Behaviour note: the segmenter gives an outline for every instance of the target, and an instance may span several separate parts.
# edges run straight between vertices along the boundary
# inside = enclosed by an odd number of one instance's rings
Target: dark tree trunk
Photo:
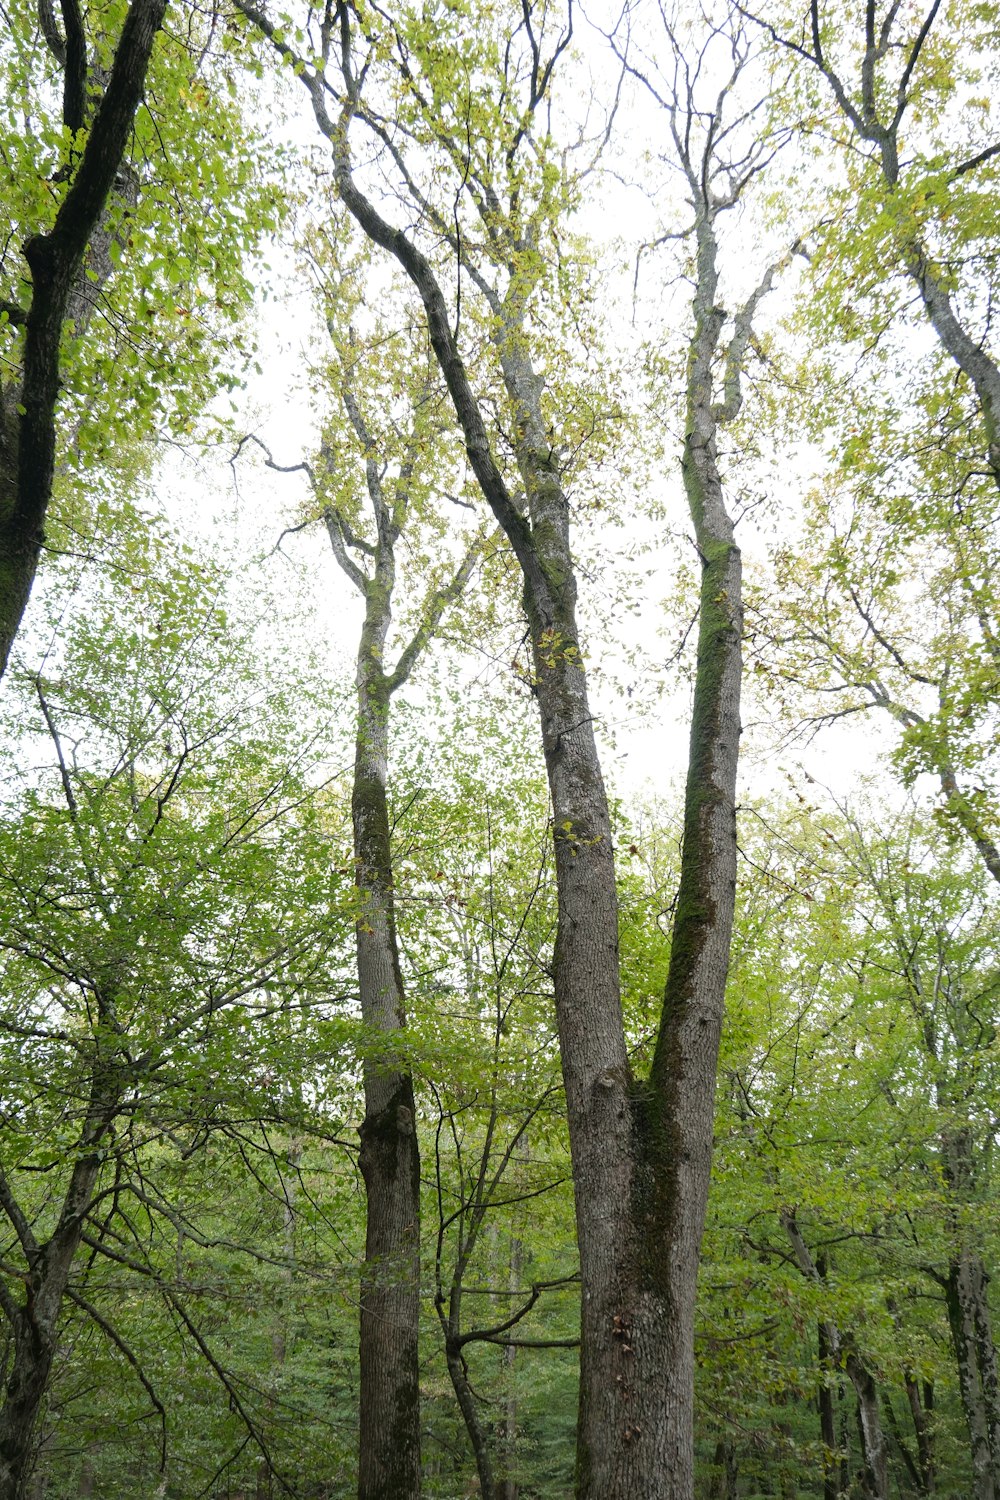
[[[367,1195],[367,1224],[360,1321],[361,1403],[359,1494],[362,1500],[401,1500],[420,1491],[418,1347],[419,1301],[419,1161],[413,1088],[409,1074],[370,1055],[364,1063],[365,1116],[361,1131],[360,1164]],[[357,882],[362,901],[357,930],[357,958],[363,1020],[366,1027],[392,1035],[405,1025],[394,919],[385,755],[388,694],[370,681],[359,689],[361,707],[352,801]],[[381,678],[381,669],[369,659],[362,667],[359,652],[359,670]]]
[[[504,1386],[503,1414],[498,1425],[497,1439],[499,1476],[496,1486],[496,1500],[518,1500],[518,1485],[515,1477],[517,1457],[517,1397],[514,1376],[517,1351],[515,1346],[511,1345],[502,1349],[501,1358]],[[516,1234],[511,1234],[508,1267],[508,1286],[512,1295],[521,1284],[523,1272],[523,1244]],[[522,1158],[528,1157],[525,1149]]]
[[[479,1414],[478,1404],[472,1391],[460,1344],[449,1340],[446,1344],[446,1358],[451,1380],[473,1450],[482,1500],[499,1500],[499,1492],[496,1486],[488,1434]]]
[[[935,1471],[932,1434],[928,1420],[928,1412],[922,1404],[919,1385],[912,1373],[907,1372],[904,1382],[917,1448],[917,1481],[921,1495],[932,1496],[935,1492]]]
[[[844,1368],[856,1392],[858,1428],[862,1451],[862,1492],[874,1500],[889,1500],[888,1451],[880,1416],[877,1387],[872,1373],[851,1342],[832,1320],[824,1320],[821,1329],[821,1357],[827,1358],[833,1366]],[[793,1213],[786,1209],[780,1216],[799,1269],[808,1280],[821,1285],[825,1279],[826,1265],[815,1261],[801,1233]]]
[[[1000,1495],[1000,1411],[998,1407],[997,1360],[987,1296],[987,1277],[981,1257],[964,1251],[949,1266],[945,1286],[947,1310],[958,1371],[960,1395],[970,1439],[974,1500],[997,1500]]]
[[[738,1469],[735,1446],[731,1439],[720,1439],[717,1444],[714,1456],[713,1468],[708,1493],[708,1500],[737,1500]]]
[[[31,590],[44,538],[43,526],[52,491],[56,445],[56,410],[60,381],[60,346],[63,324],[79,286],[85,254],[118,175],[142,93],[152,47],[168,0],[132,0],[120,37],[110,76],[70,187],[49,233],[30,238],[23,247],[32,282],[32,296],[25,323],[22,376],[15,404],[6,391],[0,413],[0,676],[4,672]],[[79,111],[78,90],[75,84],[66,89],[66,110],[72,115]],[[20,405],[20,418],[14,419],[13,404]],[[67,61],[78,69],[79,59]]]
[[[116,1113],[121,1095],[121,1077],[115,1061],[107,1062],[98,1057],[94,1064],[86,1119],[78,1142],[76,1158],[54,1232],[46,1242],[39,1244],[4,1174],[0,1168],[0,1205],[15,1233],[26,1264],[24,1301],[19,1305],[5,1292],[2,1307],[13,1333],[14,1355],[0,1410],[0,1500],[22,1500],[32,1463],[32,1435],[47,1386],[58,1343],[58,1319],[74,1259],[82,1237],[100,1167],[99,1145]]]
[[[427,595],[420,624],[390,673],[385,665],[395,582],[395,550],[408,509],[418,436],[414,427],[390,500],[383,491],[384,469],[375,459],[375,445],[354,387],[353,369],[344,368],[341,394],[363,458],[375,533],[375,545],[358,539],[348,518],[329,502],[324,515],[337,564],[363,596],[365,613],[356,660],[357,719],[352,804],[355,880],[359,898],[356,951],[362,1018],[368,1034],[363,1068],[365,1113],[361,1129],[360,1167],[366,1190],[366,1243],[361,1285],[359,1500],[417,1500],[421,1487],[419,1362],[420,1260],[420,1166],[412,1076],[399,1060],[398,1043],[406,1024],[395,915],[391,835],[387,790],[391,694],[404,683],[447,609],[464,591],[480,549],[472,545],[450,582]],[[381,1035],[390,1043],[383,1055],[378,1046]]]
[[[361,1129],[360,1166],[366,1189],[367,1215],[360,1320],[360,1500],[407,1500],[420,1494],[419,1307],[420,1284],[419,1159],[412,1078],[398,1064],[379,1057],[371,1040],[364,1064],[365,1117]],[[397,945],[387,788],[388,725],[390,684],[381,667],[390,617],[391,559],[387,554],[368,589],[365,621],[357,658],[358,722],[352,802],[356,880],[361,902],[355,933],[362,1020],[370,1034],[398,1035],[406,1025]]]

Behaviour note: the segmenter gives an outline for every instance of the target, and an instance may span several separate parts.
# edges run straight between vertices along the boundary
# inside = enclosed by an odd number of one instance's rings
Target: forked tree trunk
[[[907,1371],[904,1382],[917,1446],[917,1467],[923,1494],[929,1496],[935,1493],[935,1469],[932,1430],[928,1419],[931,1408],[928,1400],[921,1401],[920,1388],[913,1374]],[[925,1387],[925,1397],[933,1390],[929,1383]]]
[[[541,383],[528,360],[523,310],[514,296],[502,307],[496,339],[517,426],[516,451],[528,499],[525,513],[516,505],[500,472],[450,324],[445,301],[430,264],[405,235],[388,224],[354,184],[346,142],[347,121],[330,121],[322,86],[307,76],[318,121],[332,142],[340,197],[368,235],[397,258],[423,299],[431,342],[455,405],[473,470],[521,565],[545,758],[554,817],[558,910],[554,986],[573,1166],[582,1287],[580,1404],[576,1490],[582,1500],[687,1500],[693,1492],[693,1301],[710,1165],[715,1069],[734,895],[735,853],[734,792],[738,731],[740,608],[739,557],[710,467],[700,460],[715,457],[703,431],[693,436],[688,451],[702,487],[695,522],[704,558],[701,625],[679,909],[661,1034],[650,1082],[637,1086],[632,1077],[624,1038],[619,991],[617,899],[610,815],[594,735],[576,616],[576,582],[569,540],[569,508],[541,412]]]
[[[360,542],[349,522],[331,503],[324,515],[337,564],[364,597],[364,617],[356,660],[357,722],[352,802],[355,879],[359,903],[356,925],[356,956],[362,1017],[367,1034],[363,1069],[365,1112],[361,1134],[360,1167],[366,1189],[366,1241],[361,1283],[360,1333],[359,1500],[416,1500],[421,1489],[419,1367],[420,1257],[420,1166],[412,1076],[398,1054],[406,1022],[395,917],[391,835],[387,793],[390,705],[393,692],[405,682],[449,606],[462,595],[480,551],[475,541],[449,582],[428,595],[419,625],[391,672],[385,668],[385,655],[392,617],[396,546],[408,508],[418,440],[414,429],[390,499],[383,490],[384,469],[375,461],[375,445],[354,388],[352,369],[344,369],[342,400],[364,457],[376,542]]]
[[[337,121],[330,117],[325,77],[301,57],[295,64],[321,130],[331,144],[338,195],[366,235],[399,262],[421,298],[432,348],[454,405],[473,472],[521,567],[541,731],[554,820],[558,915],[553,977],[573,1168],[581,1275],[581,1366],[576,1491],[581,1500],[688,1500],[693,1494],[693,1310],[699,1251],[709,1179],[716,1062],[727,970],[735,884],[735,783],[739,730],[741,606],[740,564],[716,466],[711,366],[720,331],[714,308],[701,321],[692,366],[705,382],[692,396],[684,470],[703,564],[698,658],[678,910],[660,1032],[650,1079],[638,1085],[632,1077],[623,1029],[619,985],[617,892],[610,816],[594,734],[576,614],[576,581],[569,535],[569,505],[542,409],[542,383],[530,360],[526,298],[531,289],[518,246],[502,294],[476,278],[494,316],[494,338],[514,416],[513,445],[525,493],[523,502],[510,490],[497,462],[434,268],[409,235],[387,221],[354,181],[347,133],[361,101],[352,52],[353,13],[342,5],[335,12],[346,102]],[[739,368],[750,330],[746,326],[729,344],[724,413],[739,407]],[[258,5],[239,0],[241,11],[283,52],[288,44]],[[385,1078],[377,1113],[390,1122],[409,1106]]]
[[[876,1500],[889,1500],[888,1450],[880,1415],[877,1387],[872,1373],[852,1342],[831,1319],[824,1319],[821,1328],[820,1354],[833,1366],[845,1369],[855,1391],[859,1434],[863,1464],[861,1478],[864,1495]],[[826,1265],[815,1261],[800,1231],[793,1212],[785,1209],[780,1216],[797,1264],[805,1279],[821,1285],[825,1281]]]

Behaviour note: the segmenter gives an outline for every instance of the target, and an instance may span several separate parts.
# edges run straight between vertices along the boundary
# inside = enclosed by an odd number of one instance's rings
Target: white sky
[[[664,608],[686,545],[665,533],[683,533],[688,526],[677,466],[679,446],[667,433],[662,463],[651,465],[643,481],[664,516],[659,522],[640,519],[578,539],[582,560],[581,590],[595,707],[601,723],[606,774],[619,795],[680,793],[687,757],[689,689],[674,670],[663,669],[677,643],[677,621]],[[234,472],[222,451],[197,462],[168,456],[156,486],[170,513],[203,535],[207,546],[219,538],[245,558],[245,580],[252,593],[256,577],[268,577],[289,602],[288,619],[299,619],[303,640],[319,646],[333,681],[350,673],[360,617],[359,600],[336,566],[322,527],[284,539],[282,554],[271,554],[280,532],[295,521],[308,492],[304,477],[271,474],[247,456]],[[662,269],[650,267],[640,279],[639,327],[633,326],[632,285],[636,246],[656,230],[656,214],[640,184],[661,170],[644,153],[662,139],[662,125],[645,102],[632,101],[617,138],[616,175],[593,179],[593,194],[579,222],[600,243],[606,260],[618,255],[621,267],[606,285],[617,310],[610,325],[624,355],[633,358],[638,335],[669,305],[664,334],[684,321],[687,293],[683,283],[666,288]],[[289,250],[272,251],[280,290],[259,307],[260,376],[252,376],[240,397],[235,429],[258,433],[282,464],[311,457],[318,442],[309,386],[309,366],[318,349],[316,316],[307,289],[296,279]],[[782,794],[802,766],[839,796],[847,796],[892,740],[892,732],[872,714],[850,719],[807,740],[775,747],[775,734],[765,724],[773,709],[751,698],[745,697],[744,795]],[[746,216],[733,224],[722,258],[725,272],[736,266],[737,280],[755,282],[765,258],[759,226]],[[796,492],[805,493],[819,456],[806,450],[783,456],[783,499],[794,514]],[[291,99],[290,135],[313,146],[317,137],[304,91]],[[739,537],[749,564],[763,559],[764,537],[747,521]],[[789,292],[776,292],[769,312],[778,317]],[[633,566],[623,559],[629,550],[641,553]],[[626,494],[633,482],[622,477],[620,488]]]

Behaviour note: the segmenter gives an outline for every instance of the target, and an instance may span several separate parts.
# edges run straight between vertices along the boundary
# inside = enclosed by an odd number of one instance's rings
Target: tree
[[[31,275],[31,303],[26,312],[18,303],[4,302],[7,321],[25,326],[23,371],[20,382],[2,393],[0,445],[0,675],[4,669],[28,599],[42,543],[44,519],[51,495],[54,473],[62,327],[74,291],[83,276],[86,248],[108,201],[127,146],[157,31],[162,22],[167,0],[133,0],[119,38],[111,71],[94,113],[92,94],[97,82],[91,68],[82,13],[75,2],[63,5],[64,36],[60,35],[50,4],[45,0],[39,11],[48,46],[63,69],[63,126],[70,149],[64,174],[71,182],[50,230],[34,233],[23,247]],[[79,148],[79,134],[89,130],[82,152]]]
[[[308,25],[291,34],[253,4],[240,9],[298,74],[332,152],[336,190],[367,238],[398,262],[420,297],[432,349],[450,394],[473,472],[520,566],[552,808],[559,912],[554,981],[574,1174],[583,1295],[577,1489],[580,1496],[687,1495],[692,1489],[692,1303],[710,1160],[712,1100],[734,888],[740,613],[737,551],[715,490],[704,487],[713,438],[696,420],[712,407],[710,361],[720,329],[710,314],[693,368],[701,383],[688,454],[706,573],[681,882],[660,1035],[649,1079],[634,1081],[622,1025],[618,963],[617,900],[611,826],[584,672],[567,496],[576,416],[538,372],[534,315],[543,290],[551,285],[559,307],[572,294],[559,239],[561,218],[592,168],[593,148],[582,139],[583,167],[557,146],[550,127],[555,71],[572,37],[572,9],[562,22],[545,6],[479,15],[473,41],[463,12],[429,25],[416,13],[356,15],[346,4],[328,9],[314,36]],[[431,229],[434,251],[386,217],[355,175],[350,134],[367,129],[403,181],[407,209]],[[493,436],[484,415],[486,394],[505,412]],[[463,354],[461,331],[479,327],[488,339]],[[561,248],[558,263],[545,257],[552,242]]]
[[[5,794],[2,826],[0,960],[5,985],[0,1031],[6,1079],[0,1205],[4,1226],[0,1306],[12,1346],[0,1416],[0,1496],[21,1500],[32,1459],[32,1433],[51,1374],[65,1297],[71,1297],[114,1342],[114,1316],[95,1310],[77,1278],[80,1256],[134,1265],[133,1212],[170,1215],[170,1203],[156,1188],[155,1156],[185,1135],[204,1140],[231,1079],[238,1080],[250,1057],[263,1062],[270,1019],[316,994],[316,960],[337,941],[339,922],[318,872],[308,773],[310,732],[291,734],[280,697],[262,686],[216,598],[212,570],[173,556],[167,540],[154,542],[140,533],[131,546],[129,577],[143,560],[143,606],[132,605],[133,631],[121,634],[122,578],[106,584],[69,639],[53,638],[35,670],[18,678],[19,699],[13,704],[23,748]],[[35,775],[28,730],[48,741],[40,778]],[[239,792],[222,805],[217,792],[222,775],[239,781]],[[198,1340],[177,1298],[173,1309]]]
[[[337,564],[364,603],[356,656],[357,725],[351,798],[357,898],[356,953],[362,1019],[370,1040],[364,1056],[365,1117],[361,1129],[360,1166],[367,1194],[367,1229],[360,1320],[359,1495],[365,1500],[420,1494],[419,1304],[420,1300],[420,1165],[413,1080],[403,1054],[406,1017],[396,924],[391,826],[387,789],[393,696],[406,684],[448,609],[460,599],[483,549],[484,537],[477,531],[448,579],[428,586],[413,612],[418,620],[392,666],[387,658],[393,626],[398,544],[417,547],[419,531],[436,530],[433,504],[442,479],[448,427],[441,422],[440,399],[417,332],[392,332],[380,320],[364,339],[352,320],[367,310],[347,307],[348,278],[339,278],[340,305],[328,309],[327,322],[336,339],[330,390],[337,405],[327,421],[318,474],[308,469]],[[362,466],[367,505],[358,503]],[[391,367],[384,351],[397,345]]]
[[[990,1264],[995,1251],[988,1207],[993,1192],[986,1144],[996,1100],[989,1029],[980,1026],[995,984],[996,927],[988,878],[963,849],[949,851],[941,830],[913,805],[892,816],[828,805],[783,812],[757,809],[760,827],[744,836],[743,847],[756,872],[756,891],[746,900],[769,915],[744,931],[739,942],[718,1120],[720,1173],[708,1254],[711,1280],[744,1286],[738,1310],[704,1308],[713,1334],[752,1337],[768,1326],[791,1346],[777,1375],[792,1401],[802,1402],[802,1368],[811,1369],[819,1395],[825,1497],[848,1493],[852,1468],[865,1494],[979,1493],[984,1454],[975,1446],[987,1423],[975,1368],[989,1365],[990,1307],[972,1294],[957,1338],[947,1289],[960,1254]],[[956,1196],[950,1160],[955,1134],[963,1135],[968,1171]],[[762,1418],[746,1412],[735,1427],[736,1435]],[[974,1306],[980,1306],[978,1353],[973,1340]],[[812,1349],[801,1349],[806,1330],[812,1331]]]
[[[7,21],[0,59],[6,93],[23,121],[5,141],[10,182],[4,203],[0,282],[0,328],[7,374],[0,383],[0,676],[5,671],[43,548],[54,483],[72,473],[81,483],[60,508],[71,529],[88,535],[87,506],[117,464],[128,487],[141,441],[157,420],[172,415],[175,430],[184,430],[218,388],[233,384],[233,371],[217,368],[222,322],[228,343],[249,291],[241,274],[241,253],[275,218],[273,188],[256,192],[250,208],[238,200],[259,171],[244,160],[233,104],[225,88],[225,56],[215,57],[215,23],[189,14],[186,35],[170,33],[156,47],[167,0],[133,0],[123,22],[116,6],[61,2],[61,27],[50,0],[37,7],[14,6]],[[178,377],[187,383],[187,399],[177,396]]]

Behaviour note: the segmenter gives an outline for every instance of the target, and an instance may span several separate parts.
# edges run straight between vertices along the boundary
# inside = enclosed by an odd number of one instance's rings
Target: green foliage
[[[142,106],[136,116],[130,150],[86,264],[86,287],[72,302],[62,361],[61,512],[81,526],[102,482],[128,489],[137,457],[136,440],[155,433],[180,437],[205,428],[204,415],[219,392],[232,391],[243,380],[253,347],[246,321],[253,294],[245,260],[279,223],[284,199],[277,175],[284,156],[250,121],[239,99],[230,39],[218,20],[189,13],[180,26],[166,25],[155,46]],[[26,310],[31,292],[21,248],[27,239],[50,228],[71,176],[71,166],[81,147],[62,123],[62,73],[42,36],[36,6],[19,3],[11,8],[0,44],[0,95],[3,99],[2,142],[6,186],[0,209],[0,298]],[[116,1],[88,7],[85,32],[91,71],[99,80],[126,8]],[[21,329],[5,317],[0,332],[8,368],[19,361]]]

